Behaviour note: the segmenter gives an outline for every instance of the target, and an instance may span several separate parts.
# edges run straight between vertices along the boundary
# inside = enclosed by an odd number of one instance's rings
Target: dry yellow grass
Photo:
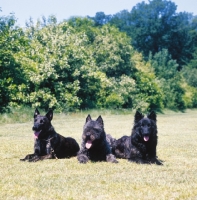
[[[108,200],[143,199],[158,199],[162,200],[175,199],[197,199],[197,115],[197,111],[194,110],[181,113],[168,112],[164,114],[158,114],[158,146],[157,151],[158,157],[164,161],[164,166],[148,165],[142,165],[128,162],[127,160],[119,160],[119,164],[114,164],[103,162],[97,163],[79,164],[76,158],[57,160],[47,160],[35,163],[21,162],[18,160],[29,153],[33,153],[33,141],[32,122],[4,124],[0,124],[0,166],[0,199],[39,200],[58,200],[102,199]],[[125,134],[129,136],[133,122],[133,114],[120,114],[99,111],[90,113],[93,119],[96,119],[100,113],[103,117],[106,132],[117,138]],[[81,144],[82,129],[86,117],[86,113],[64,115],[62,114],[54,114],[54,118],[52,122],[57,132],[65,136],[72,136]]]

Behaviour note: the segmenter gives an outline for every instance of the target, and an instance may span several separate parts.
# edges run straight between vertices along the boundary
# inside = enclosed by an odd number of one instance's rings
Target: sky
[[[120,11],[125,10],[130,11],[137,3],[141,3],[143,0],[0,0],[0,7],[1,9],[0,16],[7,16],[11,13],[14,13],[17,20],[17,25],[21,26],[21,27],[25,26],[25,22],[31,17],[36,22],[38,18],[42,19],[42,16],[48,17],[50,15],[55,15],[59,23],[64,19],[68,19],[73,16],[77,16],[84,17],[88,15],[91,16],[95,16],[96,12],[103,12],[106,14],[114,14]],[[177,5],[177,12],[181,12],[185,11],[194,14],[192,15],[197,15],[197,0],[170,0]],[[144,0],[147,4],[148,0]]]

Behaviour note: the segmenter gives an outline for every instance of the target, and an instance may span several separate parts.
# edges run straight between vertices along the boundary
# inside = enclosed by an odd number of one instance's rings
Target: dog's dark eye
[[[95,133],[99,133],[100,131],[101,130],[95,128],[93,129]]]

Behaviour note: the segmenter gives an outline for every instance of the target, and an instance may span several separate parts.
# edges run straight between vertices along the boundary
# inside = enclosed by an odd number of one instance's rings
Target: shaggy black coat
[[[34,124],[32,128],[34,132],[34,152],[33,154],[29,154],[23,159],[19,159],[22,161],[36,162],[36,161],[45,159],[60,158],[68,158],[74,156],[76,156],[78,151],[79,151],[79,146],[75,139],[74,139],[70,137],[64,137],[56,132],[53,127],[51,123],[51,121],[53,117],[53,112],[51,109],[45,116],[41,116],[38,110],[39,109],[36,109],[34,115]]]
[[[105,161],[109,162],[116,163],[118,162],[115,157],[116,156],[112,155],[110,146],[106,139],[106,134],[104,130],[104,125],[103,120],[101,116],[98,117],[96,121],[92,120],[90,115],[88,115],[83,129],[82,140],[81,148],[77,156],[79,163],[87,163],[89,160],[94,161]]]
[[[116,141],[113,146],[113,152],[117,158],[122,158],[127,159],[130,161],[140,163],[155,163],[159,165],[163,163],[157,159],[156,153],[157,139],[157,130],[156,117],[156,113],[153,111],[146,116],[142,115],[141,113],[137,111],[134,118],[134,125],[132,131],[131,136],[124,136],[117,140]]]

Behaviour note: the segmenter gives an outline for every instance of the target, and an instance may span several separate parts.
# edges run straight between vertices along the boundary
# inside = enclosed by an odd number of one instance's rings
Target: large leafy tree
[[[121,33],[115,28],[108,25],[104,25],[106,26],[101,27],[99,31],[99,33],[95,38],[92,49],[96,63],[100,70],[104,72],[109,77],[114,77],[118,78],[122,75],[127,75],[129,76],[133,74],[135,70],[135,68],[132,62],[131,57],[131,55],[135,52],[130,44],[130,40],[126,35],[125,33]]]
[[[85,18],[84,20],[78,19],[72,19],[72,24],[77,30],[84,31],[88,36],[91,42],[89,48],[91,51],[97,67],[97,70],[106,75],[102,80],[101,88],[99,98],[97,95],[97,106],[102,107],[111,107],[115,108],[118,107],[146,109],[151,108],[160,109],[162,108],[161,95],[160,90],[156,81],[151,79],[155,77],[151,70],[146,70],[147,68],[146,64],[143,61],[141,55],[136,52],[130,44],[130,38],[124,33],[119,32],[117,28],[112,27],[108,25],[105,25],[101,27],[95,27],[95,23],[88,23]],[[140,65],[142,67],[137,67]]]
[[[40,106],[46,109],[49,107],[53,107],[60,110],[66,110],[79,108],[86,96],[86,87],[85,83],[88,82],[87,78],[87,74],[91,75],[92,82],[96,82],[97,76],[91,73],[95,71],[94,61],[91,59],[91,56],[85,47],[87,42],[87,36],[83,33],[77,33],[66,21],[58,25],[53,15],[45,23],[37,22],[36,26],[30,24],[26,32],[29,38],[31,38],[30,43],[31,48],[22,53],[25,55],[20,54],[17,61],[20,62],[26,70],[26,76],[30,83],[28,88],[26,88],[29,94],[25,99],[35,106]],[[89,93],[98,87],[93,88],[89,89]]]
[[[190,86],[192,91],[192,94],[190,98],[192,100],[193,106],[193,107],[197,107],[197,50],[196,50],[193,55],[193,59],[189,62],[187,66],[186,65],[182,71],[182,73],[186,81]]]
[[[24,47],[27,43],[23,30],[15,25],[16,20],[14,16],[10,15],[11,16],[4,17],[0,17],[0,112],[4,111],[11,101],[15,102],[15,100],[17,100],[12,98],[15,97],[18,90],[18,86],[21,84],[26,82],[25,78],[24,77],[24,72],[21,67],[16,61],[15,56],[21,49],[24,44]]]
[[[143,56],[135,50],[131,45],[131,39],[126,34],[121,32],[116,28],[107,24],[103,26],[97,26],[93,21],[86,18],[73,18],[58,24],[54,16],[40,20],[35,24],[30,20],[24,31],[14,25],[15,21],[14,16],[7,18],[2,18],[2,24],[1,29],[4,34],[0,34],[0,42],[1,48],[0,55],[1,71],[0,78],[1,84],[0,88],[1,92],[1,109],[8,105],[24,105],[38,106],[45,109],[52,107],[60,111],[66,110],[107,107],[108,108],[132,108],[144,110],[153,109],[161,110],[163,106],[168,107],[166,100],[163,96],[164,92],[174,90],[176,95],[171,98],[171,102],[178,104],[175,107],[181,108],[185,106],[185,99],[188,100],[189,96],[185,95],[185,91],[182,86],[180,77],[176,75],[176,71],[177,64],[172,60],[167,51],[160,51],[162,53],[153,55],[151,59],[147,62],[143,61]],[[169,88],[163,86],[167,79]],[[7,46],[3,45],[6,41]]]
[[[125,31],[132,39],[132,44],[138,51],[142,52],[146,59],[151,51],[153,55],[154,54],[160,51],[164,48],[168,50],[172,57],[172,59],[176,60],[179,65],[179,69],[192,58],[192,54],[194,50],[193,35],[191,34],[192,30],[196,30],[196,24],[191,22],[193,17],[192,14],[186,13],[177,13],[176,10],[177,6],[173,2],[166,0],[150,0],[149,3],[142,2],[133,7],[130,12],[124,10],[114,15],[110,21],[110,23],[118,27],[121,31]]]
[[[29,83],[22,88],[23,92],[17,95],[18,100],[34,106],[39,106],[43,108],[53,107],[60,110],[66,110],[82,108],[109,107],[127,107],[135,108],[142,100],[142,96],[136,95],[140,92],[139,87],[142,80],[145,85],[146,81],[153,83],[152,79],[140,79],[136,65],[135,58],[137,54],[130,44],[130,39],[124,33],[119,32],[117,28],[106,25],[102,27],[98,27],[89,19],[72,18],[68,21],[57,24],[54,16],[51,20],[38,21],[36,25],[30,22],[26,31],[26,35],[29,39],[29,47],[24,48],[16,57],[18,64],[22,65],[25,72],[25,77]],[[159,94],[159,89],[152,84],[148,84],[150,86],[143,89],[143,95],[148,96],[145,101],[144,110],[152,106],[157,107],[155,101],[157,94]],[[142,77],[147,76],[144,72],[140,73]],[[21,94],[27,94],[26,96]]]
[[[187,107],[186,103],[184,99],[185,89],[183,86],[185,82],[185,81],[178,70],[177,72],[177,67],[178,65],[176,61],[171,59],[171,57],[166,49],[162,49],[162,50],[154,55],[154,56],[150,55],[149,57],[149,61],[155,72],[155,74],[158,80],[159,80],[159,84],[162,92],[163,99],[163,103],[165,108],[180,110],[182,110],[186,108]]]
[[[89,19],[93,19],[95,21],[95,25],[97,26],[101,26],[107,23],[111,20],[112,16],[113,15],[107,15],[103,12],[97,12],[95,16],[96,17],[92,17],[88,16]]]

